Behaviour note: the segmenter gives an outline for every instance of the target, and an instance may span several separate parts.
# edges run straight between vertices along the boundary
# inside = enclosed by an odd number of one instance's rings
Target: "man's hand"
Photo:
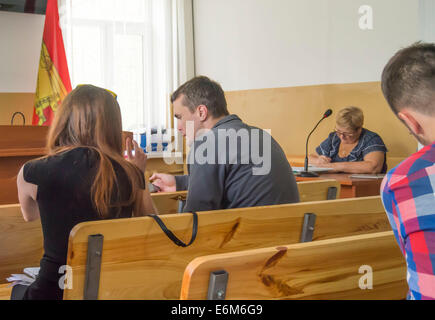
[[[147,157],[143,150],[140,148],[136,141],[133,140],[129,137],[126,138],[127,160],[134,164],[141,170],[145,173],[146,167]],[[134,154],[133,156],[132,150],[134,150]]]
[[[176,182],[175,177],[169,174],[155,173],[150,177],[150,182],[161,189],[157,192],[175,192],[176,190]]]

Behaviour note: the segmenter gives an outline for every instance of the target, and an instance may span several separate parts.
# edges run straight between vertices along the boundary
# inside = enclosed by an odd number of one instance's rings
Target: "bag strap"
[[[158,224],[167,236],[170,239],[177,245],[182,247],[186,247],[191,245],[194,241],[196,239],[198,227],[198,219],[197,214],[196,212],[192,212],[193,216],[193,220],[192,237],[189,243],[187,244],[186,244],[175,236],[166,226],[163,222],[158,215],[153,214],[149,215],[146,215],[152,217]]]

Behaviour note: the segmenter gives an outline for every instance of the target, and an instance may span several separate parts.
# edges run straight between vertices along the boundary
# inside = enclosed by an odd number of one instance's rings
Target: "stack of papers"
[[[30,268],[25,268],[24,271],[25,274],[13,274],[9,277],[7,279],[8,282],[12,282],[12,286],[19,284],[28,286],[34,282],[39,272],[40,267],[28,267]]]
[[[309,172],[327,172],[332,170],[332,168],[324,168],[312,166],[309,166],[308,169]],[[295,172],[302,172],[304,171],[304,167],[292,167],[292,171]]]
[[[348,177],[352,178],[367,179],[379,179],[384,178],[385,174],[353,174]]]

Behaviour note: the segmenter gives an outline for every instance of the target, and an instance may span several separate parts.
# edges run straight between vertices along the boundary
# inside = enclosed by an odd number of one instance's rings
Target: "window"
[[[193,23],[185,13],[191,11],[191,2],[183,0],[60,0],[59,5],[60,23],[63,33],[72,87],[81,84],[93,84],[114,91],[118,96],[123,122],[123,130],[138,133],[146,129],[157,127],[171,129],[174,121],[170,109],[170,94],[183,82],[194,75],[192,70],[185,66],[188,59],[193,60],[193,56],[187,57],[186,52],[180,52],[193,43],[192,36],[184,33],[186,23]],[[182,146],[181,141],[176,141],[177,146]],[[187,64],[193,65],[193,61]],[[176,140],[181,140],[179,136]]]

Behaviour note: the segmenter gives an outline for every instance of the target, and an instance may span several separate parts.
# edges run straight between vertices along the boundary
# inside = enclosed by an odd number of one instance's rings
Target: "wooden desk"
[[[373,196],[380,195],[380,186],[382,182],[382,178],[378,179],[354,179],[349,178],[350,173],[327,173],[323,174],[319,174],[319,177],[313,178],[301,177],[295,176],[297,181],[306,181],[320,179],[334,179],[340,182],[341,188],[340,198],[347,198],[360,197]],[[287,159],[292,167],[304,167],[304,160],[305,156],[295,155],[286,155]]]
[[[48,131],[48,127],[40,126],[0,126],[0,204],[18,203],[18,199],[16,181],[17,174],[23,164],[32,159],[40,157],[46,154],[45,144]]]
[[[296,176],[296,181],[306,181],[320,179],[334,179],[340,182],[341,187],[340,198],[347,198],[360,197],[373,196],[380,195],[380,186],[382,182],[382,178],[378,179],[360,179],[348,178],[352,174],[346,173],[329,173],[327,174],[320,174],[319,177],[314,178],[300,177]]]

